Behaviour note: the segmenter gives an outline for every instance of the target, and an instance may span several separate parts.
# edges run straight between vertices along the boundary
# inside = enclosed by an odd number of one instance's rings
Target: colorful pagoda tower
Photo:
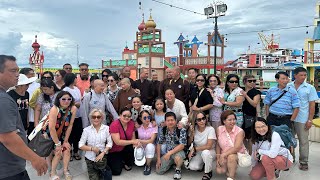
[[[161,29],[156,29],[156,24],[152,17],[151,12],[152,11],[150,8],[150,16],[147,22],[145,24],[144,21],[144,15],[143,18],[142,22],[138,27],[139,32],[136,32],[136,40],[134,43],[134,49],[137,50],[137,63],[139,68],[144,67],[149,69],[149,77],[151,77],[151,72],[155,70],[158,74],[159,79],[163,79],[164,71],[165,44],[165,42],[162,42],[162,33]]]
[[[32,69],[36,70],[38,69],[41,75],[43,71],[44,56],[43,51],[40,53],[40,45],[37,41],[37,35],[35,35],[35,43],[34,41],[32,45],[33,51],[32,55],[31,53],[29,59],[29,63]]]

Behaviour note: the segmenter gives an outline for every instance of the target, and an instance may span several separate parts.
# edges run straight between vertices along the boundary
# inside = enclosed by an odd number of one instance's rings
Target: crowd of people
[[[41,176],[48,171],[52,180],[60,179],[56,169],[62,168],[65,179],[73,179],[69,169],[69,162],[85,159],[90,180],[96,180],[113,175],[120,175],[123,169],[130,171],[134,165],[144,166],[143,175],[150,175],[152,170],[152,160],[156,162],[155,171],[160,175],[165,173],[171,168],[175,168],[173,179],[181,179],[183,168],[203,172],[202,180],[211,180],[214,171],[218,174],[225,174],[228,180],[236,179],[237,167],[253,166],[249,174],[251,179],[260,179],[266,176],[268,180],[276,179],[281,171],[289,169],[295,161],[294,146],[288,147],[281,132],[274,129],[285,125],[293,135],[297,134],[299,142],[299,170],[308,171],[308,157],[309,153],[308,134],[315,112],[315,102],[318,98],[315,88],[306,82],[307,70],[301,67],[294,69],[294,81],[290,82],[288,72],[281,71],[275,74],[276,86],[269,89],[263,101],[265,108],[265,120],[261,112],[261,93],[255,86],[257,81],[254,75],[246,75],[241,79],[244,87],[240,87],[240,77],[235,74],[228,74],[224,83],[216,74],[200,74],[196,68],[187,69],[188,78],[182,80],[180,67],[166,68],[166,79],[158,81],[156,72],[152,72],[149,79],[149,69],[141,68],[138,80],[130,79],[130,67],[124,67],[119,74],[106,69],[102,71],[101,76],[90,74],[88,64],[84,63],[79,64],[80,75],[73,74],[71,64],[64,64],[62,69],[53,73],[48,71],[41,74],[38,82],[34,70],[30,68],[19,68],[13,56],[0,55],[0,166],[0,179],[29,179],[25,166],[27,159]],[[28,147],[27,136],[48,116],[48,127],[41,130],[53,141],[54,147],[51,154],[44,158],[39,156]],[[249,157],[250,163],[244,161]]]

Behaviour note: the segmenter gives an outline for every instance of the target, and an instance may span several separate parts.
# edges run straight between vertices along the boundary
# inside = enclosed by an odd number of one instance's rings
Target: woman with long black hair
[[[65,75],[64,80],[64,86],[62,86],[63,90],[69,92],[73,97],[75,103],[74,104],[77,108],[76,116],[74,122],[71,134],[69,140],[70,145],[73,146],[73,156],[71,152],[71,161],[72,161],[74,157],[77,160],[81,160],[81,157],[78,152],[79,148],[78,146],[81,136],[83,130],[82,123],[80,108],[81,100],[81,95],[80,91],[76,86],[76,81],[77,77],[76,75],[72,73],[69,73]]]
[[[255,180],[259,180],[266,176],[268,180],[273,180],[279,177],[280,170],[285,170],[292,166],[293,161],[293,157],[288,149],[283,145],[285,145],[278,132],[272,131],[271,127],[264,118],[258,117],[253,126],[252,141],[253,145],[252,150],[252,157],[255,162],[252,169],[250,173],[250,177]]]

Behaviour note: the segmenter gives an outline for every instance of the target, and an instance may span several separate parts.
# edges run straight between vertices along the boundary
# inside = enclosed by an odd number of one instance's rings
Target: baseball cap
[[[141,147],[135,147],[134,151],[135,163],[138,166],[144,166],[146,162],[145,154],[144,149],[144,148],[140,146]]]

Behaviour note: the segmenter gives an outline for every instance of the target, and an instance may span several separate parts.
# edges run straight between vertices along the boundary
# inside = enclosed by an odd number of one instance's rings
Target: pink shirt
[[[115,121],[111,123],[109,131],[110,131],[110,134],[116,134],[116,133],[120,134],[120,139],[123,140],[131,140],[133,138],[134,128],[135,130],[134,122],[132,120],[128,122],[126,131],[126,136],[125,135],[120,123],[120,120],[115,120]],[[109,152],[119,152],[123,150],[124,148],[124,146],[121,146],[117,145],[113,140],[113,145]],[[126,137],[127,136],[128,139],[126,139]]]
[[[76,78],[77,83],[76,85],[80,91],[81,92],[81,96],[83,96],[85,90],[88,89],[89,89],[90,85],[90,78],[89,76],[88,80],[83,80],[79,77],[81,76],[77,76],[77,80]]]
[[[158,127],[153,127],[151,123],[150,123],[148,127],[146,128],[142,127],[144,126],[142,124],[138,129],[137,128],[138,132],[139,139],[143,140],[147,140],[151,139],[152,135],[158,133]]]
[[[235,125],[231,132],[229,134],[231,139],[233,143],[233,144],[231,144],[229,138],[227,137],[227,133],[226,129],[224,125],[218,127],[218,142],[221,149],[221,153],[223,153],[227,151],[231,148],[232,148],[234,143],[235,143],[236,138],[237,134],[244,130],[241,129],[241,128]],[[239,152],[240,152],[244,153],[245,151],[244,144],[243,146]]]

